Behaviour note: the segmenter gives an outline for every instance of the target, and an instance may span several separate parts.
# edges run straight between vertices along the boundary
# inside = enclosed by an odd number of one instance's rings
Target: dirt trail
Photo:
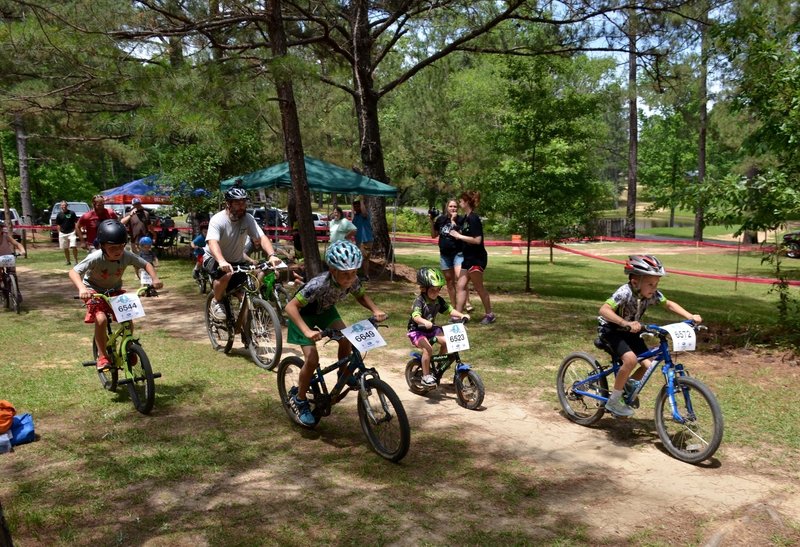
[[[543,402],[534,394],[529,400],[511,400],[496,391],[488,390],[482,410],[468,411],[458,406],[452,385],[447,383],[427,397],[417,396],[406,389],[402,366],[383,363],[406,363],[407,348],[385,349],[372,352],[369,361],[380,364],[380,375],[396,389],[408,413],[414,434],[439,430],[456,433],[474,447],[488,465],[496,465],[511,456],[530,463],[540,473],[562,485],[565,478],[579,479],[580,488],[568,489],[560,486],[542,491],[541,498],[553,518],[581,513],[581,520],[603,532],[603,537],[627,538],[638,531],[664,522],[664,534],[672,534],[669,515],[675,515],[686,521],[691,516],[713,521],[701,541],[705,545],[768,544],[775,529],[797,527],[790,521],[800,514],[800,477],[782,475],[780,471],[751,465],[752,454],[740,453],[724,444],[717,459],[705,466],[692,466],[676,460],[660,450],[656,435],[642,426],[653,414],[646,404],[637,414],[644,421],[603,419],[599,428],[586,428],[567,421],[553,403]],[[148,316],[142,328],[163,329],[181,339],[191,339],[207,344],[199,306],[187,307],[182,296],[168,293],[147,301]],[[24,293],[32,306],[63,297],[63,276],[58,283],[48,276],[25,275],[27,268],[21,267]],[[323,358],[333,358],[334,348],[322,349]],[[283,354],[297,353],[296,348],[288,347]]]

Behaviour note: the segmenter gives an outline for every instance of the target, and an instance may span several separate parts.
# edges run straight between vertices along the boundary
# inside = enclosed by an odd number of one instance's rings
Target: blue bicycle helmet
[[[152,245],[153,241],[151,237],[147,236],[142,236],[139,241],[139,245]]]
[[[352,242],[345,240],[339,240],[330,245],[326,253],[326,261],[329,266],[337,270],[357,270],[362,264],[363,260],[363,256],[359,248]]]

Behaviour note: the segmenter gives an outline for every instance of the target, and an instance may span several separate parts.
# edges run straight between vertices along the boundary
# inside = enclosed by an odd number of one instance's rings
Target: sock
[[[623,390],[613,390],[610,395],[608,403],[609,402],[617,402],[621,397],[623,393]]]

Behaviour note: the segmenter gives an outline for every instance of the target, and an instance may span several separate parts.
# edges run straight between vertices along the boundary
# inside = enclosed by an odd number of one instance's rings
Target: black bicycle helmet
[[[446,284],[445,278],[440,270],[436,268],[427,267],[423,267],[417,270],[417,281],[418,285],[426,289],[433,287],[440,288]]]
[[[117,220],[108,219],[101,222],[98,227],[97,234],[97,242],[100,244],[104,243],[115,244],[123,244],[128,242],[128,234],[126,228]]]
[[[631,255],[626,262],[624,269],[625,273],[629,275],[647,275],[660,277],[667,274],[660,260],[652,255]]]
[[[248,198],[247,191],[243,188],[241,184],[241,180],[237,180],[236,184],[230,188],[225,192],[225,201],[240,200],[245,200]]]

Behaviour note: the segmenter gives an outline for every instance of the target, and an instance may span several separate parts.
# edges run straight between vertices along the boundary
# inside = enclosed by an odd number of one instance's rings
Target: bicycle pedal
[[[155,372],[157,373],[153,373],[153,375],[152,375],[154,379],[157,378],[159,378],[163,375],[159,372]]]
[[[133,380],[131,379],[123,379],[118,381],[118,385],[125,385],[133,383]]]
[[[92,366],[96,366],[96,360],[91,360],[93,361],[86,361],[82,362],[82,366],[87,367]]]

